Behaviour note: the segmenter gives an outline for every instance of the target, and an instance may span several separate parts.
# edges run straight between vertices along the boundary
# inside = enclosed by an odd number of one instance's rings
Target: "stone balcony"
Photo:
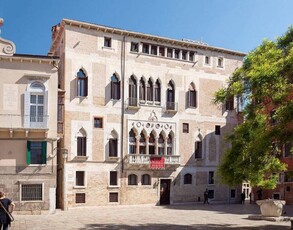
[[[154,170],[151,166],[152,159],[153,160],[159,160],[163,158],[165,158],[163,160],[164,168],[159,168],[162,169],[175,170],[176,168],[180,166],[180,156],[178,155],[145,155],[139,154],[141,155],[132,154],[128,154],[124,159],[126,169],[137,170],[141,169],[142,170]]]

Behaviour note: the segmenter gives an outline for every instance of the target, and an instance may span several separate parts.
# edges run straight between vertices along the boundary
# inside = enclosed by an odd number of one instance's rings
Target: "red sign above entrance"
[[[164,169],[165,167],[165,158],[163,157],[150,157],[150,169]]]

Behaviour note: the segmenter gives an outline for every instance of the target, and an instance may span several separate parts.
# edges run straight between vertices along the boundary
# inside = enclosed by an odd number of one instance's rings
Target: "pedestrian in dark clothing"
[[[5,197],[5,193],[4,192],[0,192],[0,203],[1,201],[0,208],[0,230],[2,229],[2,225],[3,226],[3,230],[8,230],[8,226],[10,226],[11,222],[6,211],[9,212],[13,212],[15,206],[13,202],[9,199]],[[6,210],[5,212],[4,207]]]
[[[241,204],[245,204],[245,191],[243,189],[243,192],[241,194]]]
[[[208,198],[208,194],[209,192],[207,188],[204,193],[204,204],[207,204],[205,203],[209,204]]]
[[[259,189],[257,192],[258,196],[258,200],[262,200],[262,189]]]

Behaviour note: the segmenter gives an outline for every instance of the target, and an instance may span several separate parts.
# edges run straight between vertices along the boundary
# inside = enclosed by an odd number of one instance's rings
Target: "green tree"
[[[218,170],[219,175],[223,183],[230,185],[236,185],[248,180],[254,186],[259,186],[265,188],[275,188],[278,180],[278,174],[286,169],[287,165],[280,161],[281,149],[284,144],[293,141],[293,33],[293,29],[291,26],[285,34],[274,41],[264,40],[262,44],[248,54],[244,60],[243,66],[235,71],[228,81],[227,87],[220,89],[215,93],[214,103],[223,103],[232,96],[242,99],[245,103],[242,113],[243,121],[234,129],[232,134],[227,137],[227,140],[231,142],[231,148],[226,151],[220,164]]]

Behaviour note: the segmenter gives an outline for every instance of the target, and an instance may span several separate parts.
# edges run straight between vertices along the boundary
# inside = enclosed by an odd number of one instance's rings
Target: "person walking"
[[[3,230],[8,230],[8,226],[10,226],[11,222],[11,221],[7,213],[8,212],[12,213],[14,209],[15,205],[11,200],[5,197],[5,193],[0,191],[0,203],[1,201],[0,208],[0,230],[2,229],[2,225],[3,226]]]
[[[205,203],[209,204],[208,198],[208,194],[209,192],[207,188],[204,193],[204,204],[207,204]]]

